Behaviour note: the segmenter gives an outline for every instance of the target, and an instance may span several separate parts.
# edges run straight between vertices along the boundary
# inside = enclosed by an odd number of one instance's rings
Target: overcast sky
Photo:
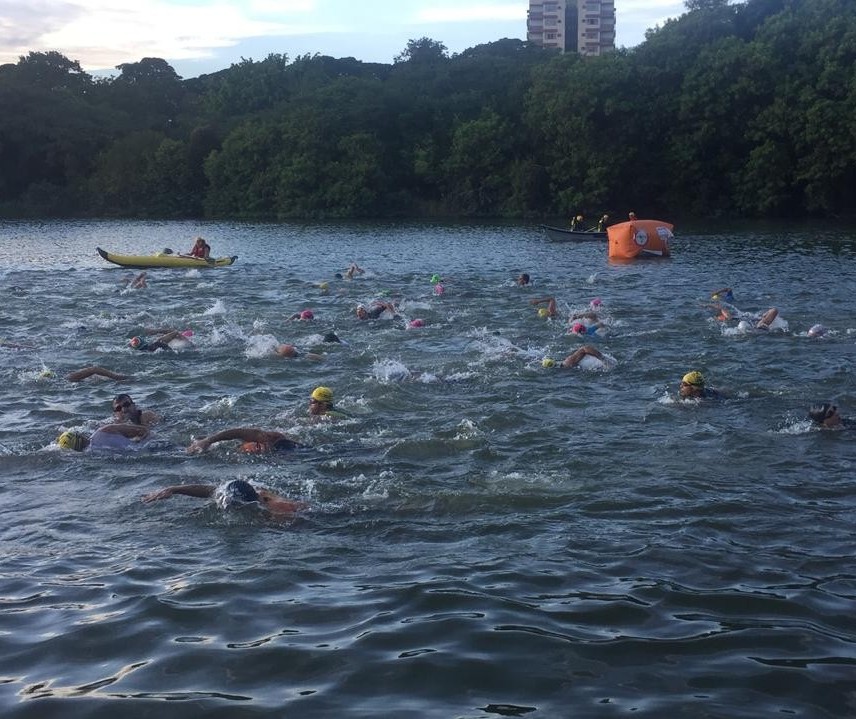
[[[291,58],[309,53],[354,58],[368,62],[391,63],[410,40],[426,36],[444,43],[451,53],[503,38],[525,39],[528,0],[521,0],[355,0],[0,0],[0,64],[14,61],[31,51],[57,50],[91,72],[111,70],[121,63],[138,61],[145,57],[163,57],[183,78],[223,69],[244,58],[261,60],[271,53],[284,53]],[[617,46],[632,47],[643,41],[645,31],[685,12],[682,0],[615,0]]]

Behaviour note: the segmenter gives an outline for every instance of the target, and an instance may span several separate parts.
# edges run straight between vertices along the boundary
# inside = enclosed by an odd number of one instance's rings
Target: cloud
[[[26,4],[20,0],[4,0],[0,28],[7,24],[16,29],[13,42],[6,32],[0,44],[0,61],[12,61],[32,50],[58,50],[87,69],[101,69],[151,56],[173,59],[191,59],[211,56],[217,48],[231,47],[246,38],[330,31],[330,27],[301,22],[315,7],[313,0],[253,0],[247,5],[226,0],[200,5],[177,5],[164,0],[136,0],[132,3],[121,0],[79,0],[79,5],[62,1],[31,0]]]
[[[470,5],[472,6],[460,5],[441,7],[430,7],[419,10],[416,15],[416,22],[443,23],[449,23],[483,21],[498,21],[519,20],[525,25],[528,6],[520,2],[514,3]]]

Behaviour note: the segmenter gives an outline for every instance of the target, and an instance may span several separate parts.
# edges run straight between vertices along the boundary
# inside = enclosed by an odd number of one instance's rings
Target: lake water
[[[604,244],[550,244],[532,225],[306,225],[89,222],[0,223],[0,337],[33,349],[0,348],[0,508],[0,715],[8,717],[488,717],[839,717],[856,715],[855,434],[813,430],[805,416],[809,404],[831,399],[855,415],[854,230],[739,227],[676,232],[673,259],[610,265]],[[60,451],[53,441],[65,429],[91,430],[109,421],[111,397],[122,390],[163,416],[151,448],[125,455]],[[170,484],[222,482],[239,477],[308,503],[309,508],[287,522],[252,511],[221,511],[208,501],[182,496],[142,505],[140,495]],[[96,245],[121,254],[188,249],[199,232],[219,255],[240,255],[234,267],[214,270],[151,270],[148,289],[124,290],[120,282],[132,274],[97,257]],[[310,446],[290,456],[244,456],[228,441],[199,456],[184,452],[192,438],[237,425],[288,431]],[[608,334],[590,341],[617,361],[612,369],[544,369],[543,357],[563,358],[582,343],[567,331],[567,316],[601,298]],[[749,314],[778,306],[788,331],[747,334],[714,319],[708,296],[724,284],[734,287],[736,307]],[[195,348],[171,354],[135,352],[127,347],[128,332],[141,325],[192,329]],[[331,387],[348,420],[308,423],[307,396],[317,384]],[[676,401],[678,381],[693,368],[728,395],[721,402]],[[380,297],[399,300],[400,319],[359,322],[353,307]],[[65,373],[94,363],[133,376],[133,381],[65,381]],[[276,341],[325,354],[321,361],[280,359],[270,352]],[[540,319],[530,299],[555,295],[561,317]],[[333,279],[354,259],[367,273],[352,281]],[[319,337],[331,329],[348,344],[324,345]],[[311,323],[286,319],[306,307],[315,313]],[[830,328],[823,338],[805,336],[817,321]],[[513,285],[520,271],[532,274],[532,287]],[[441,274],[445,293],[436,295],[429,278]]]

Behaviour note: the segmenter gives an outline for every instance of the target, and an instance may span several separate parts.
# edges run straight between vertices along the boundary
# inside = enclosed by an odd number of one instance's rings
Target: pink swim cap
[[[300,312],[300,319],[303,320],[310,320],[314,318],[314,315],[312,311],[308,309],[306,309]]]
[[[444,286],[443,285],[438,283],[439,284],[435,284],[434,289],[434,294],[439,295],[443,294],[444,290]]]
[[[410,321],[408,326],[412,328],[417,328],[422,327],[426,324],[425,323],[423,319],[418,319],[418,318]]]
[[[601,306],[602,302],[600,298],[595,298],[591,301],[590,305],[593,307],[597,307]]]
[[[186,338],[189,338],[193,336],[193,331],[189,329],[183,330],[180,334]]]
[[[577,322],[572,325],[571,332],[578,334],[586,332],[586,327],[582,322]]]

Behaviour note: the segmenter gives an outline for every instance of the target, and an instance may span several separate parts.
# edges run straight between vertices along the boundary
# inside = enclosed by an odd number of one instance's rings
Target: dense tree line
[[[349,58],[271,55],[261,61],[245,60],[217,73],[183,81],[166,61],[154,57],[120,65],[116,77],[97,80],[59,52],[32,52],[0,70],[0,213],[6,216],[65,216],[290,218],[420,216],[542,216],[630,209],[669,217],[720,215],[765,216],[854,214],[856,207],[856,4],[852,0],[686,0],[687,13],[650,32],[640,46],[595,58],[556,54],[507,38],[450,56],[442,43],[428,38],[412,40],[392,64],[368,64]]]

